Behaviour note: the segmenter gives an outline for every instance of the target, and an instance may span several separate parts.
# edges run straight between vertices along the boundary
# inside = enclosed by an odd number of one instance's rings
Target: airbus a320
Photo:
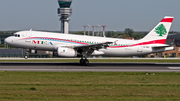
[[[172,22],[174,18],[172,17],[166,16],[143,38],[139,40],[132,40],[115,38],[99,37],[95,36],[75,35],[71,34],[55,33],[50,32],[30,31],[22,31],[14,33],[13,36],[11,36],[5,39],[5,43],[15,47],[29,49],[39,50],[52,51],[55,56],[62,57],[74,57],[81,56],[80,63],[80,64],[84,65],[88,65],[89,63],[88,59],[86,58],[89,56],[108,56],[117,57],[134,56],[143,55],[147,54],[160,52],[169,51],[174,49],[175,48],[166,44],[165,44]]]

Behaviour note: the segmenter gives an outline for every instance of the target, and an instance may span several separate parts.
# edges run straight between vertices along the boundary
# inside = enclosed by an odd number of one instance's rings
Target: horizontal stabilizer
[[[150,46],[153,48],[158,48],[167,47],[171,47],[169,45],[165,44],[157,44],[159,45]]]

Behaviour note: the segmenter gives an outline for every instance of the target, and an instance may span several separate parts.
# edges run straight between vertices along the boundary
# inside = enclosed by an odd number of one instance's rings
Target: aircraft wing
[[[87,55],[91,55],[94,51],[95,52],[97,53],[97,51],[99,55],[99,53],[103,54],[98,50],[103,48],[106,49],[109,45],[110,44],[114,42],[103,42],[101,43],[86,45],[72,46],[64,46],[68,48],[73,48],[79,51],[87,53]]]
[[[100,49],[106,47],[106,49],[109,45],[108,44],[114,43],[112,42],[104,42],[102,43],[94,44],[88,45],[74,46],[75,49],[80,48],[95,48]]]

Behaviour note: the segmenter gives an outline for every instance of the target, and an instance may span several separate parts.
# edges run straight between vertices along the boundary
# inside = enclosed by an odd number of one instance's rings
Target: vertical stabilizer
[[[154,43],[156,43],[165,44],[166,40],[167,37],[171,26],[172,22],[174,18],[174,17],[167,16],[163,18],[155,27],[156,28],[154,28],[142,39],[140,40],[147,41],[154,41]]]

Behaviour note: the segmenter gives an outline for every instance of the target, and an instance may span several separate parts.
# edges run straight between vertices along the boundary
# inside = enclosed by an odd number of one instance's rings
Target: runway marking
[[[180,67],[168,67],[168,69],[176,69],[176,70],[180,69]]]

